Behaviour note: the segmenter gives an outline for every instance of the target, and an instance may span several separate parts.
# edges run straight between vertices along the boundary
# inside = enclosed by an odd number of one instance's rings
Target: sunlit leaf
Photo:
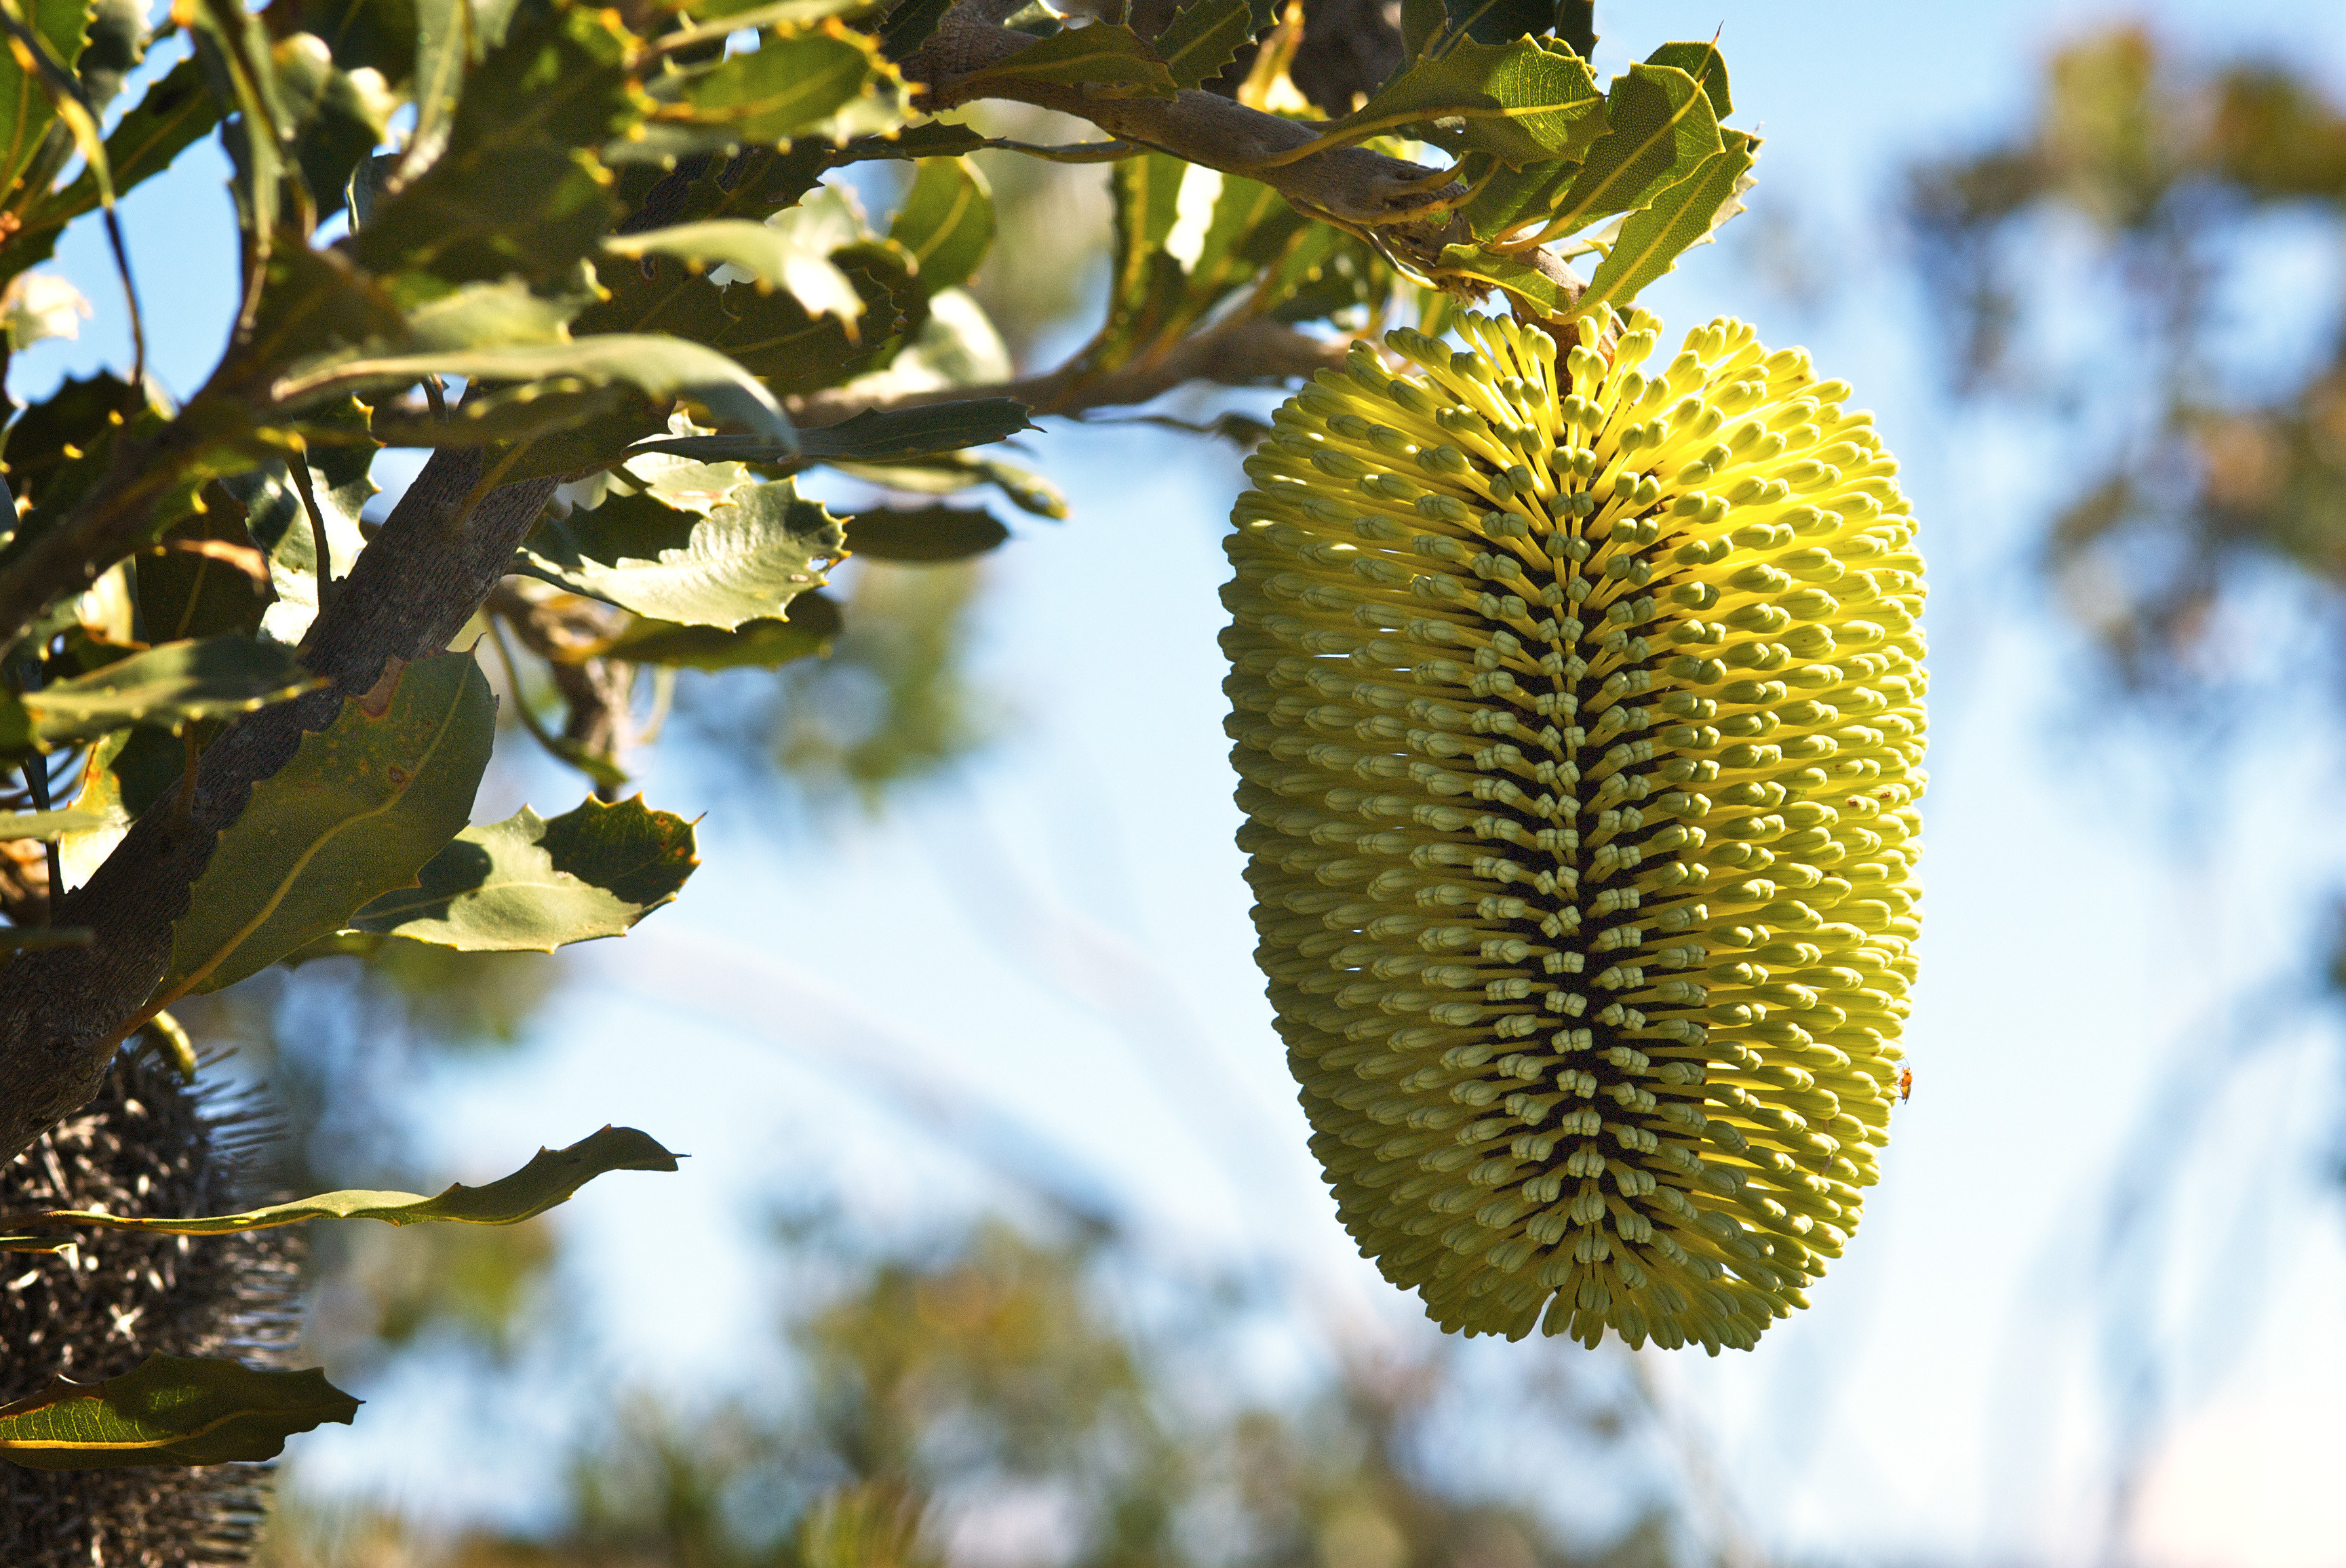
[[[1733,112],[1728,73],[1722,54],[1715,42],[1675,42],[1662,45],[1647,56],[1647,64],[1678,68],[1701,84],[1716,117],[1722,120]]]
[[[755,144],[780,145],[798,137],[885,128],[899,117],[895,94],[886,90],[879,48],[870,37],[831,21],[809,27],[780,26],[762,36],[759,48],[652,85],[656,95],[665,98],[632,138],[607,148],[607,158],[665,160],[693,152],[719,151]],[[838,122],[842,113],[851,113],[852,128]]]
[[[90,1386],[57,1376],[39,1393],[0,1408],[0,1458],[26,1468],[46,1471],[85,1471],[160,1465],[200,1465],[270,1460],[281,1453],[286,1438],[330,1421],[350,1424],[361,1402],[331,1385],[322,1370],[257,1370],[232,1360],[195,1359],[156,1353],[128,1375]]]
[[[130,1217],[85,1210],[52,1210],[34,1217],[39,1223],[189,1236],[221,1235],[294,1224],[315,1218],[366,1218],[398,1226],[441,1222],[501,1226],[520,1223],[563,1203],[594,1177],[617,1170],[676,1171],[678,1156],[634,1128],[607,1126],[559,1151],[542,1148],[521,1170],[477,1188],[456,1183],[434,1196],[389,1190],[342,1190],[237,1214],[213,1217]]]
[[[158,1006],[191,991],[213,991],[250,975],[316,938],[342,928],[355,911],[381,893],[413,885],[419,870],[463,828],[494,739],[495,698],[470,655],[445,654],[388,668],[373,692],[349,700],[328,729],[305,735],[287,766],[255,786],[244,813],[224,833],[174,930],[171,959],[158,993]]]
[[[1661,191],[1688,176],[1726,148],[1709,102],[1693,78],[1677,68],[1637,64],[1613,81],[1605,109],[1610,129],[1589,148],[1586,163],[1560,202],[1556,223],[1561,228],[1574,227],[1613,213],[1637,209],[1650,204]]]
[[[519,558],[528,571],[557,585],[659,620],[731,628],[748,621],[779,616],[796,596],[818,585],[842,544],[842,524],[816,503],[801,499],[788,480],[753,486],[705,518],[677,513],[642,497],[617,498],[597,508],[541,524]]]
[[[271,391],[280,403],[296,408],[331,397],[378,389],[403,389],[431,373],[491,382],[539,384],[546,392],[617,385],[634,389],[657,403],[684,398],[790,451],[796,448],[795,432],[771,392],[725,354],[681,339],[629,334],[577,338],[566,342],[473,351],[343,359],[281,379]],[[477,426],[503,405],[492,401],[468,414]],[[476,439],[510,439],[513,432],[499,428]],[[418,433],[404,426],[407,440]]]
[[[56,110],[41,80],[38,66],[21,40],[10,36],[0,48],[0,193],[8,193],[39,151],[46,130],[56,120]],[[88,12],[85,0],[15,0],[12,9],[47,46],[56,65],[70,69],[85,46],[84,24]]]
[[[836,603],[819,591],[809,591],[791,601],[788,618],[750,620],[729,630],[640,618],[602,650],[606,657],[629,662],[704,669],[770,667],[825,653],[842,630],[842,616]]]
[[[1495,46],[1467,39],[1404,70],[1353,115],[1331,127],[1339,133],[1375,127],[1410,127],[1423,138],[1454,149],[1481,149],[1515,167],[1581,158],[1606,127],[1606,105],[1586,62],[1554,39],[1521,38]]]
[[[1599,300],[1621,306],[1673,268],[1686,249],[1708,241],[1721,223],[1743,209],[1741,197],[1749,188],[1758,140],[1741,132],[1726,131],[1727,148],[1706,161],[1694,175],[1664,191],[1651,206],[1629,215],[1606,257],[1596,270],[1580,309],[1592,309]]]
[[[648,809],[639,799],[608,805],[590,796],[580,806],[548,821],[525,807],[512,819],[466,828],[422,869],[417,887],[388,892],[365,906],[352,919],[351,929],[382,938],[395,937],[467,952],[517,951],[552,952],[561,945],[623,934],[645,915],[675,897],[697,864],[692,824],[670,814]]]

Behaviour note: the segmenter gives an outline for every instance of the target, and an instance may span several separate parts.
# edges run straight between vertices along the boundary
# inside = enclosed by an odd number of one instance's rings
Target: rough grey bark
[[[87,885],[56,902],[56,923],[92,928],[92,946],[22,954],[0,972],[0,1158],[13,1157],[52,1124],[88,1100],[104,1079],[114,1042],[152,992],[169,959],[172,924],[187,908],[190,888],[209,862],[219,834],[241,814],[254,784],[283,768],[305,734],[330,725],[346,699],[372,688],[390,659],[413,660],[443,649],[489,595],[556,484],[551,477],[493,489],[466,517],[462,510],[482,473],[479,453],[444,450],[432,457],[316,623],[302,653],[304,664],[332,684],[310,696],[240,718],[202,755],[192,807],[183,815],[165,806],[147,812]]]

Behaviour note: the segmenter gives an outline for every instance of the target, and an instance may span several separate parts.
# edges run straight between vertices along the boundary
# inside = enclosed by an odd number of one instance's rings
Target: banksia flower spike
[[[1520,1337],[1532,1331],[1748,1349],[1842,1249],[1886,1139],[1913,961],[1924,677],[1914,527],[1868,414],[1843,411],[1847,384],[1816,380],[1803,351],[1766,351],[1744,323],[1718,320],[1654,367],[1660,324],[1644,311],[1581,326],[1608,354],[1501,320],[1464,318],[1465,351],[1405,331],[1385,340],[1410,368],[1398,377],[1365,345],[1279,410],[1234,514],[1228,692],[1262,967],[1339,1214],[1365,1253],[1447,1329]]]

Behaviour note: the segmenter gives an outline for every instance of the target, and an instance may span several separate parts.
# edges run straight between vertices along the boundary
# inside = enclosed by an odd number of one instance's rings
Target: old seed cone
[[[1843,1248],[1886,1140],[1913,959],[1923,738],[1922,565],[1892,462],[1844,382],[1817,381],[1803,351],[1766,351],[1746,324],[1717,320],[1657,367],[1658,321],[1583,319],[1575,349],[1505,320],[1463,319],[1464,352],[1410,331],[1387,337],[1404,374],[1364,345],[1280,409],[1234,514],[1228,689],[1261,965],[1339,1214],[1365,1253],[1447,1329],[1522,1337],[1536,1326],[1595,1345],[1608,1326],[1629,1342],[1749,1348]]]
[[[115,1231],[78,1232],[76,1250],[62,1255],[0,1254],[0,1403],[38,1391],[56,1374],[92,1383],[133,1371],[152,1351],[281,1364],[299,1333],[299,1237],[292,1229],[274,1229],[228,1237],[197,1238]],[[69,1207],[142,1214],[206,1214],[246,1207],[245,1165],[276,1130],[248,1096],[183,1084],[174,1071],[148,1055],[121,1054],[97,1097],[0,1169],[0,1212]],[[263,1463],[52,1472],[0,1463],[0,1563],[10,1568],[189,1568],[250,1562],[272,1467]]]

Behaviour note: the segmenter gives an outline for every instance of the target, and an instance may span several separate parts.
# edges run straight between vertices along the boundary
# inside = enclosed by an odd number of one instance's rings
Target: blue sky
[[[2178,1381],[2132,1516],[2141,1562],[2283,1568],[2338,1562],[2346,1499],[2325,1474],[2346,1385],[2346,1262],[2336,1198],[2313,1160],[2340,1115],[2336,1042],[2296,1006],[2304,926],[2338,860],[2333,738],[2296,730],[2209,759],[2218,784],[2178,794],[2175,747],[2159,735],[2086,727],[2092,656],[2027,575],[2025,555],[2065,484],[2065,432],[2025,431],[1948,404],[1888,201],[1902,162],[1995,135],[2026,108],[2043,52],[2114,9],[2062,3],[1783,5],[1600,6],[1606,66],[1723,27],[1739,116],[1769,137],[1754,201],[1838,247],[1831,297],[1808,314],[1769,294],[1735,243],[1698,252],[1646,297],[1675,331],[1733,312],[1855,384],[1901,459],[1932,564],[1933,705],[1923,978],[1910,1044],[1919,1076],[1858,1240],[1802,1314],[1749,1355],[1654,1357],[1653,1375],[1754,1540],[1812,1560],[2082,1561],[2100,1541],[2114,1435],[2102,1345],[2111,1303],[2139,1315]],[[1291,1277],[1304,1334],[1397,1332],[1413,1315],[1348,1248],[1313,1172],[1254,965],[1222,733],[1219,531],[1242,480],[1234,452],[1156,431],[1054,431],[1034,446],[1075,504],[1066,524],[1028,524],[992,564],[978,672],[1009,708],[1004,738],[975,765],[880,821],[797,831],[672,752],[646,779],[653,804],[701,812],[705,865],[684,899],[634,935],[566,959],[572,980],[521,1055],[443,1068],[427,1145],[454,1178],[493,1174],[610,1119],[640,1125],[695,1156],[677,1178],[614,1177],[566,1210],[569,1279],[592,1283],[612,1375],[716,1387],[769,1314],[755,1269],[702,1271],[736,1247],[764,1196],[823,1178],[882,1217],[980,1208],[1002,1192],[939,1133],[950,1121],[1123,1209],[1167,1257],[1275,1259]],[[159,373],[182,393],[199,379],[226,331],[232,220],[208,150],[125,207]],[[496,1510],[535,1474],[525,1456],[437,1463],[391,1440],[459,1420],[422,1387],[382,1386],[359,1429],[304,1440],[304,1477],[449,1512]],[[2170,1247],[2137,1278],[2097,1252],[2109,1172],[2157,1097],[2172,1084]],[[2346,12],[2330,3],[2147,6],[2175,38],[2286,53],[2346,92]],[[63,372],[124,360],[99,236],[85,227],[59,252],[98,311],[82,340],[19,355],[10,382],[21,399]],[[475,817],[567,806],[577,786],[526,760],[495,769]],[[2297,781],[2287,813],[2249,808],[2272,779]],[[2261,1046],[2238,1071],[2220,1064],[2243,1036]]]

